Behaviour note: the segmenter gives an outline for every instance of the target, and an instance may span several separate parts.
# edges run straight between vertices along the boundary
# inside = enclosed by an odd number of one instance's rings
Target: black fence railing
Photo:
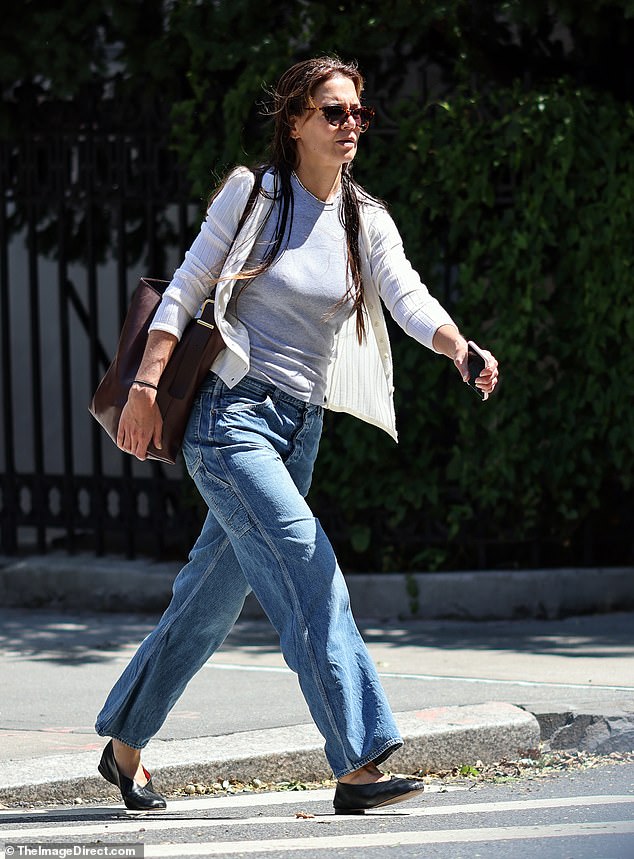
[[[0,446],[0,552],[13,553],[24,547],[41,552],[56,545],[72,551],[81,548],[123,551],[130,555],[140,550],[164,554],[171,545],[186,546],[196,532],[198,516],[182,493],[181,468],[138,462],[117,450],[86,411],[91,394],[112,356],[129,298],[140,273],[163,277],[175,267],[191,241],[201,209],[193,202],[164,135],[155,132],[111,133],[93,127],[31,133],[20,140],[0,143],[0,379],[3,407]]]

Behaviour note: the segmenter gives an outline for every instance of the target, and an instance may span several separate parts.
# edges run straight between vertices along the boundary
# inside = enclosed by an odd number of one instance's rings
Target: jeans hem
[[[107,729],[103,729],[99,728],[95,725],[95,730],[98,735],[102,737],[111,737],[111,739],[115,739],[127,746],[136,750],[140,751],[146,747],[147,743],[140,745],[129,741],[120,736],[113,734],[108,733]]]
[[[390,740],[358,762],[346,769],[338,772],[334,772],[335,778],[338,779],[355,771],[370,763],[380,764],[384,761],[394,752],[403,746],[403,740],[399,737],[390,739]]]

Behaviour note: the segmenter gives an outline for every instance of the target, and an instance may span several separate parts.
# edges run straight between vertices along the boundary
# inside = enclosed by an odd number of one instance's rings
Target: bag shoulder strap
[[[245,224],[247,219],[252,211],[259,193],[262,186],[263,178],[266,171],[266,167],[260,167],[252,171],[254,176],[254,184],[238,224],[231,246],[232,247],[235,241]]]
[[[253,209],[262,185],[264,175],[266,171],[267,167],[261,167],[252,171],[254,176],[254,184],[248,198],[229,248],[226,259],[231,252],[237,238],[240,233]],[[202,325],[207,327],[211,332],[215,327],[213,296],[215,292],[215,286],[210,296],[203,304],[201,312],[197,320]]]

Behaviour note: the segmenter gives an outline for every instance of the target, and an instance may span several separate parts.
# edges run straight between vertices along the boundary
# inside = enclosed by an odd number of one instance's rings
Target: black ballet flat
[[[401,778],[393,776],[389,781],[381,781],[369,784],[350,784],[338,782],[336,788],[333,804],[335,809],[335,814],[364,814],[366,810],[385,806],[400,802],[421,794],[424,790],[424,783],[420,780]]]
[[[151,778],[149,772],[143,768],[148,780],[146,786],[141,786],[120,772],[115,759],[112,740],[109,741],[103,752],[98,768],[99,773],[108,781],[119,788],[126,807],[131,810],[138,810],[142,811],[162,809],[166,809],[166,801],[162,796],[154,791]]]

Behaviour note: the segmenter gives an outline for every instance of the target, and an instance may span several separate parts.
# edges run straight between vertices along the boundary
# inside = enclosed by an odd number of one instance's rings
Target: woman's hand
[[[483,399],[486,400],[491,393],[495,390],[499,378],[497,361],[490,351],[484,349],[480,349],[485,359],[485,366],[478,376],[475,380],[476,387],[484,393]],[[466,379],[462,368],[467,362],[465,358],[464,364],[460,366],[456,363],[464,381],[469,381],[469,373],[467,369]]]
[[[156,391],[151,388],[133,384],[130,390],[128,400],[122,411],[117,434],[117,446],[121,449],[136,456],[139,460],[146,460],[148,445],[152,442],[157,449],[161,449],[162,425],[162,418],[156,400]]]
[[[452,359],[464,382],[468,382],[470,377],[468,367],[468,345],[465,339],[454,325],[443,325],[436,331],[433,341],[433,348]],[[476,386],[485,394],[484,400],[493,392],[498,382],[498,362],[489,350],[482,349],[485,359],[485,367],[475,381]]]

